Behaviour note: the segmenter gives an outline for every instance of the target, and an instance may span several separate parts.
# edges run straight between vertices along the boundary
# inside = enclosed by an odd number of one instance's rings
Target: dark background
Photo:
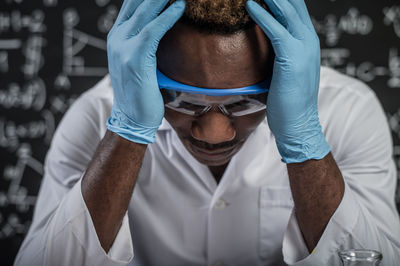
[[[43,162],[56,126],[67,109],[80,94],[92,86],[107,73],[106,44],[106,35],[117,15],[122,0],[86,0],[82,1],[66,0],[1,0],[0,5],[0,249],[0,265],[7,265],[11,264],[29,227],[43,171]],[[307,0],[308,5],[321,41],[323,63],[362,80],[372,87],[380,99],[387,114],[394,141],[394,154],[398,168],[400,168],[400,4],[398,0],[367,1],[363,0]],[[400,208],[400,193],[395,199]]]

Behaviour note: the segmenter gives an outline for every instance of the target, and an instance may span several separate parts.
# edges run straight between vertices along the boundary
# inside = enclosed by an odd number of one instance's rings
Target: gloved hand
[[[306,7],[303,0],[264,0],[275,18],[258,4],[250,0],[246,5],[246,9],[254,21],[259,25],[270,40],[275,53],[275,59],[271,84],[267,102],[267,119],[270,128],[275,137],[278,149],[282,157],[282,161],[286,163],[298,163],[313,159],[323,159],[331,150],[323,135],[318,115],[318,96],[320,73],[320,49],[318,37],[314,29]]]
[[[114,92],[114,100],[111,115],[107,122],[108,129],[133,142],[147,144],[155,141],[155,135],[164,115],[164,103],[158,85],[156,74],[156,52],[161,39],[183,14],[185,7],[185,2],[181,0],[175,2],[160,14],[169,0],[125,0],[118,17],[108,36],[107,48],[108,52],[108,63],[111,80]]]

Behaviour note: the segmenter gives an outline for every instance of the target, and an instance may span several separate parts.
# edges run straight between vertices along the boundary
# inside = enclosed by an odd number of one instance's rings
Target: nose
[[[219,111],[211,110],[200,117],[192,123],[191,134],[194,139],[212,144],[216,144],[233,140],[236,135],[236,131],[229,118],[225,115]]]

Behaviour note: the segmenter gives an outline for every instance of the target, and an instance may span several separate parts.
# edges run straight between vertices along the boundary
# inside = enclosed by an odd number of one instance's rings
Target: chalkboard
[[[106,36],[111,27],[121,5],[121,0],[88,0],[82,1],[62,0],[2,0],[0,4],[0,248],[0,265],[11,264],[29,227],[43,172],[43,162],[55,129],[63,115],[69,107],[80,94],[92,86],[107,73]],[[400,170],[400,3],[396,0],[383,0],[371,2],[363,0],[307,0],[313,21],[321,41],[323,63],[362,80],[372,87],[382,102],[393,134],[395,160]],[[400,208],[400,193],[395,199]]]

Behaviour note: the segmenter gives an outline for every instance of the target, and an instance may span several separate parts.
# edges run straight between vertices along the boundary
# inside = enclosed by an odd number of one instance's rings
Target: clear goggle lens
[[[157,69],[157,78],[159,87],[166,107],[181,113],[193,116],[199,116],[217,107],[220,111],[226,115],[235,117],[247,115],[266,110],[267,94],[271,78],[257,84],[239,88],[227,89],[213,89],[196,87],[180,83],[168,77]]]
[[[181,92],[165,89],[161,89],[161,93],[163,97],[165,105],[168,108],[181,113],[192,116],[199,116],[204,114],[214,108],[218,108],[224,115],[236,117],[247,115],[266,110],[267,93],[243,95],[217,96],[213,96]]]

